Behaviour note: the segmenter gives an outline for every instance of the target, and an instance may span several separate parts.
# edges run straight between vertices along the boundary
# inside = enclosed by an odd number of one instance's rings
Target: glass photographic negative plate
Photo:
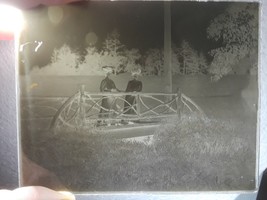
[[[173,194],[180,192],[196,192],[255,191],[258,186],[258,149],[259,55],[259,28],[260,4],[256,2],[247,2],[141,1],[91,1],[51,7],[42,6],[24,12],[26,26],[19,39],[19,63],[18,68],[20,145],[21,149],[21,185],[41,185],[56,189],[67,189],[79,193],[110,194],[131,194],[142,191],[151,194],[166,192]]]

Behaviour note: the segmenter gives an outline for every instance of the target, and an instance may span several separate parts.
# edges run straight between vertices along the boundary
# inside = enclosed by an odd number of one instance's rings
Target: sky
[[[40,66],[48,64],[54,48],[59,48],[65,43],[69,45],[73,48],[83,52],[88,45],[85,40],[87,33],[95,33],[97,41],[95,45],[100,48],[108,33],[116,28],[120,34],[121,42],[129,48],[138,48],[142,53],[151,48],[163,48],[164,44],[164,3],[159,1],[148,1],[144,2],[134,1],[128,1],[122,2],[116,1],[102,2],[92,1],[88,3],[76,3],[59,7],[48,8],[43,6],[29,10],[25,12],[26,26],[21,38],[21,43],[37,41],[44,41],[38,52],[31,52],[33,63]],[[206,34],[206,30],[212,19],[213,19],[225,10],[229,4],[220,2],[171,2],[171,18],[172,28],[171,26],[172,42],[178,47],[182,40],[186,40],[197,50],[205,54],[217,44],[207,39]],[[32,48],[29,44],[27,48]]]

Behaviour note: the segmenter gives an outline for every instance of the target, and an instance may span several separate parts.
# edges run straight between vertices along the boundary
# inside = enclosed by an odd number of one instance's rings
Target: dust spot
[[[52,6],[48,8],[48,16],[50,21],[54,24],[56,24],[60,23],[63,18],[64,13],[62,8],[61,8],[57,6]]]
[[[98,39],[97,35],[93,32],[91,32],[87,34],[85,38],[86,43],[89,45],[93,45],[97,43]]]
[[[35,88],[38,87],[38,83],[32,83],[27,89],[28,93],[29,92]]]

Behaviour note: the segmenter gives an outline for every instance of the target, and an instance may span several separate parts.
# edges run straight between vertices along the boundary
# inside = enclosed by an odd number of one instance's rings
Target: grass
[[[52,115],[52,110],[41,110],[36,107],[30,107],[29,113],[23,110],[22,132],[24,152],[35,162],[54,173],[66,187],[74,191],[184,191],[223,190],[245,190],[254,189],[255,158],[256,113],[252,113],[243,102],[243,98],[239,92],[244,86],[242,79],[238,79],[237,84],[228,80],[218,83],[220,87],[210,82],[199,88],[195,84],[179,83],[179,87],[186,89],[185,94],[196,94],[195,100],[210,118],[194,115],[183,115],[182,119],[172,118],[163,122],[154,135],[154,142],[150,145],[139,143],[128,142],[107,136],[98,136],[94,134],[97,130],[92,129],[88,131],[71,131],[67,129],[56,134],[45,130],[49,125],[50,120],[32,120],[32,116],[43,116]],[[57,76],[53,82],[49,76],[49,81],[36,80],[42,90],[34,90],[32,94],[50,96],[43,91],[49,91],[51,95],[59,95],[68,96],[77,90],[78,84],[72,84],[65,90],[47,85],[60,80]],[[159,89],[153,80],[147,80],[144,84],[150,92]],[[62,102],[48,102],[44,99],[36,105],[48,105],[58,109]],[[26,101],[21,104],[28,106],[35,105],[35,102]],[[87,89],[91,87],[96,87],[92,84],[87,84]],[[84,82],[85,78],[89,81],[87,76],[80,82]],[[215,96],[221,93],[225,96]],[[178,77],[175,81],[181,81]],[[236,96],[227,95],[232,93]],[[78,77],[79,82],[82,77]],[[125,78],[126,84],[128,79]]]
[[[74,191],[184,191],[223,190],[243,190],[254,189],[255,149],[255,145],[251,145],[247,131],[250,124],[236,121],[217,120],[195,115],[185,115],[180,119],[174,117],[163,122],[154,135],[154,142],[150,145],[134,142],[127,142],[107,136],[98,136],[94,134],[96,130],[92,129],[90,133],[65,131],[55,135],[48,131],[42,132],[38,132],[38,137],[30,142],[28,137],[24,133],[24,149],[26,154],[33,160],[50,171],[54,172],[65,186]]]

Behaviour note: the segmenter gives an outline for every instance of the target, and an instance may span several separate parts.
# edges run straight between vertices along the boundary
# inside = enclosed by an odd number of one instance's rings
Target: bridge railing
[[[67,100],[56,113],[51,123],[51,128],[59,126],[66,126],[75,128],[76,127],[83,126],[89,123],[93,123],[101,121],[116,121],[126,120],[130,121],[139,120],[144,120],[161,119],[173,115],[177,115],[180,117],[183,109],[186,109],[190,111],[196,110],[201,113],[202,111],[191,99],[180,92],[170,94],[166,93],[138,93],[134,92],[130,93],[122,92],[113,93],[113,92],[90,93],[85,91],[84,86],[82,86],[78,92]]]

